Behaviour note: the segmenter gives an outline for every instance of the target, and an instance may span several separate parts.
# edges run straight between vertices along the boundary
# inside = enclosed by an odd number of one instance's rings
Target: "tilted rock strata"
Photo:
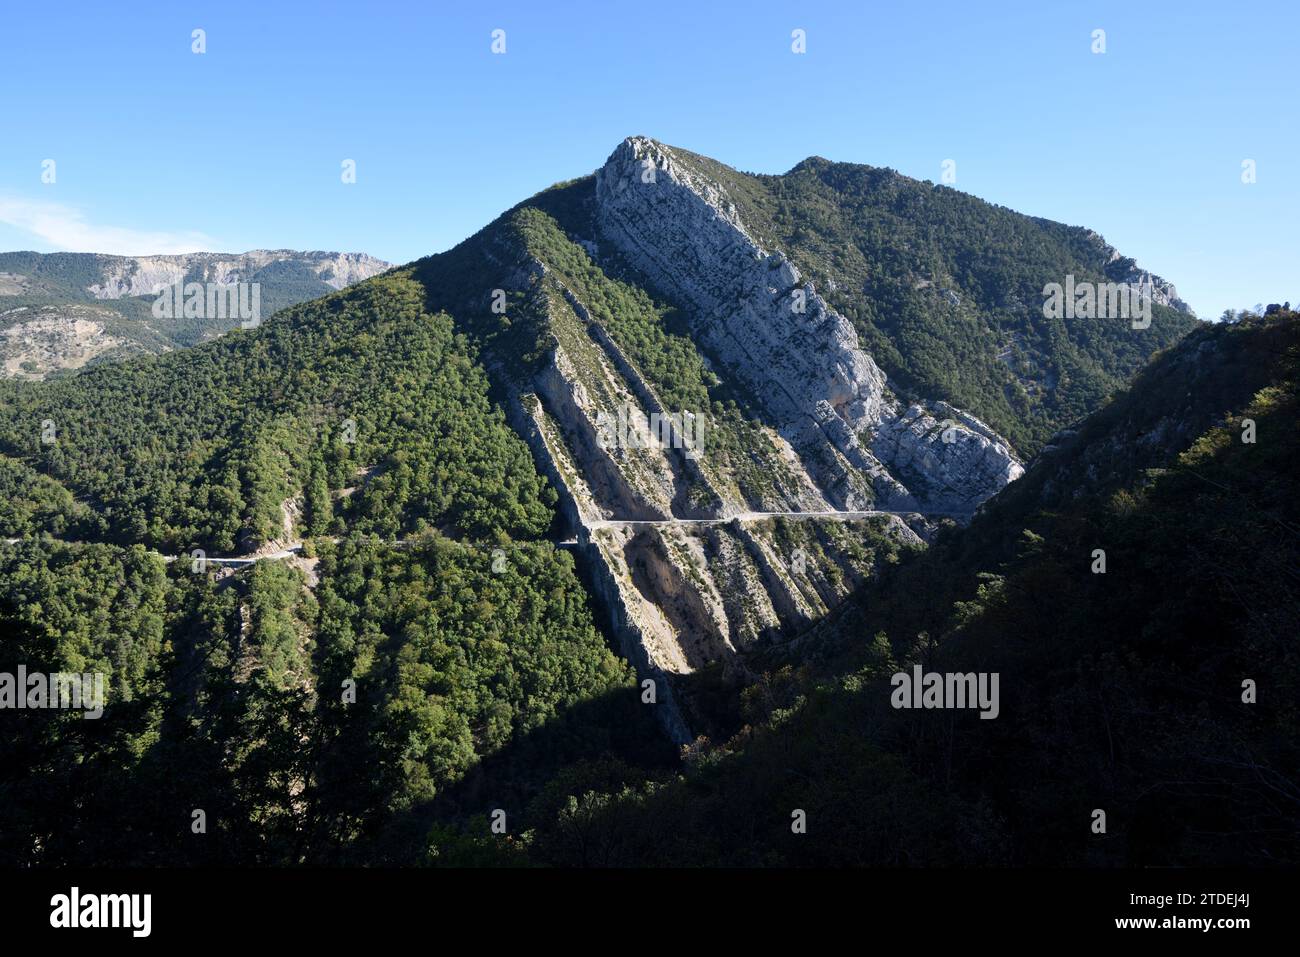
[[[1024,470],[1008,443],[958,410],[937,403],[919,402],[904,408],[889,388],[884,373],[864,350],[850,321],[831,308],[782,253],[765,251],[746,228],[724,188],[701,174],[670,148],[636,136],[622,142],[596,176],[596,217],[603,239],[613,244],[663,293],[687,310],[697,339],[748,388],[792,444],[829,500],[842,508],[862,504],[850,498],[865,488],[880,508],[967,514]]]

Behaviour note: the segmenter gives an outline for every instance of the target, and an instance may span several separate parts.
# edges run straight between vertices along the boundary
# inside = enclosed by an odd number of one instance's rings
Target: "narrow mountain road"
[[[239,556],[204,556],[203,560],[210,564],[247,565],[263,560],[282,560],[298,557],[302,547],[302,542],[292,542],[280,551],[263,554],[251,554]],[[5,538],[5,544],[13,545],[29,540],[33,541],[48,540],[67,545],[112,544],[107,543],[72,541],[59,539],[21,538]],[[181,561],[193,561],[196,557],[191,554],[172,555],[149,549],[149,551],[162,557],[166,562]],[[405,544],[404,540],[387,544]]]
[[[916,510],[902,511],[876,510],[826,510],[822,511],[805,511],[741,512],[730,516],[710,518],[677,518],[653,520],[633,520],[605,519],[592,521],[587,524],[588,529],[635,526],[698,525],[724,525],[734,521],[757,521],[780,517],[794,520],[823,519],[843,521],[888,516],[907,517],[911,516],[926,517],[959,517],[943,513],[923,513]]]
[[[726,517],[650,519],[644,520],[604,519],[590,521],[585,527],[587,533],[595,529],[660,526],[677,526],[681,527],[723,525],[736,521],[745,522],[758,521],[780,517],[795,520],[817,519],[843,521],[887,516],[932,518],[961,517],[956,514],[910,511],[866,510],[848,511],[827,510],[823,511],[807,511],[741,512]],[[202,560],[209,564],[241,567],[251,565],[259,561],[289,560],[300,556],[304,544],[300,541],[291,541],[278,551],[231,556],[203,556]],[[172,555],[154,551],[167,562],[196,560],[196,556],[189,554]],[[398,539],[382,543],[391,547],[405,547],[415,540]],[[572,547],[579,544],[579,539],[566,539],[551,543],[559,547]],[[25,540],[21,538],[5,538],[5,544],[17,544]],[[336,544],[345,539],[333,537],[328,540]],[[62,542],[66,544],[90,544],[78,542]]]

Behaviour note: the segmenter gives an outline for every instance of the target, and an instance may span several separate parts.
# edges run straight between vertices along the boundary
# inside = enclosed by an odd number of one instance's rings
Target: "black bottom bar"
[[[807,940],[840,926],[862,942],[903,929],[920,944],[951,939],[970,943],[1095,938],[1184,941],[1196,937],[1227,943],[1294,932],[1299,870],[1249,871],[1161,869],[1130,871],[648,871],[435,870],[302,870],[201,870],[197,871],[30,870],[0,872],[0,911],[6,943],[33,937],[96,944],[286,942],[335,944],[415,935],[433,946],[455,947],[465,937],[566,947],[591,938],[583,931],[596,931],[611,944],[672,934],[685,941],[696,927],[713,937],[724,927],[730,945],[750,939],[762,943],[781,925]],[[72,888],[77,887],[78,922],[118,919],[118,928],[51,927],[51,917],[71,924]],[[143,930],[144,899],[132,910],[127,897],[105,902],[101,895],[149,895],[148,937],[136,937],[131,925]]]

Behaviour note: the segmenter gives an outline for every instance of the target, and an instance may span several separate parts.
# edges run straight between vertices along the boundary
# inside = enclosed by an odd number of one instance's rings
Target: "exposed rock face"
[[[557,344],[551,354],[551,360],[539,378],[536,386],[569,435],[568,445],[578,450],[579,466],[586,481],[594,491],[592,500],[600,502],[607,512],[637,519],[661,519],[670,515],[673,490],[670,471],[665,467],[655,469],[651,456],[655,450],[606,449],[599,441],[596,402],[580,379],[568,354]],[[610,377],[603,383],[612,391],[618,387],[618,380]],[[626,401],[626,393],[618,395],[621,401]],[[608,373],[608,368],[599,367],[600,371]]]
[[[1123,256],[1098,233],[1088,229],[1087,236],[1099,246],[1104,255],[1108,256],[1105,270],[1109,279],[1118,283],[1135,286],[1149,292],[1151,300],[1155,303],[1167,306],[1191,316],[1196,316],[1190,305],[1180,298],[1174,285],[1161,277],[1141,268],[1131,259]]]
[[[708,666],[721,664],[723,677],[746,671],[742,652],[799,633],[834,609],[872,573],[871,560],[854,547],[865,534],[883,535],[910,547],[920,541],[899,516],[888,515],[843,521],[814,518],[795,520],[740,517],[727,521],[681,520],[649,524],[622,522],[583,527],[580,538],[601,605],[609,612],[609,626],[624,656],[636,666],[640,678],[655,680],[658,697],[654,714],[676,744],[692,741],[691,722],[676,695],[677,679]],[[578,498],[591,494],[579,483]]]
[[[669,148],[643,137],[625,139],[596,176],[597,223],[604,239],[619,249],[660,291],[686,310],[696,337],[755,396],[790,443],[827,499],[840,508],[862,507],[873,500],[878,508],[967,515],[1024,470],[1008,443],[977,420],[945,404],[920,401],[904,406],[891,390],[883,372],[862,348],[851,322],[831,308],[782,253],[765,251],[748,231],[725,190]]]
[[[630,447],[601,440],[600,413],[625,405],[653,413],[666,411],[656,389],[563,277],[562,272],[531,258],[519,267],[507,267],[508,285],[526,295],[527,308],[545,316],[550,335],[542,362],[509,407],[510,422],[525,436],[540,468],[558,489],[561,509],[574,529],[577,546],[620,650],[656,688],[655,715],[672,741],[687,745],[693,737],[677,679],[701,668],[721,663],[724,676],[744,669],[740,652],[807,627],[837,605],[870,572],[871,558],[853,545],[867,526],[909,546],[918,540],[897,516],[811,517],[782,530],[750,506],[818,515],[833,508],[812,486],[793,479],[759,503],[748,502],[727,479],[726,469],[707,449],[697,460],[675,447]],[[807,481],[803,466],[788,445],[772,444],[769,462],[792,459],[790,473]],[[780,437],[760,431],[760,441]]]
[[[22,307],[0,312],[0,374],[7,378],[42,379],[51,372],[78,368],[123,346],[124,342],[107,331],[105,324],[116,316],[88,303],[84,306],[52,307]]]
[[[241,254],[197,253],[184,255],[132,257],[100,256],[102,280],[86,288],[96,299],[117,299],[127,297],[153,295],[159,288],[186,281],[229,284],[249,280],[254,273],[275,263],[288,262],[305,265],[325,284],[337,290],[387,270],[391,265],[366,254],[323,252],[300,252],[289,250],[256,250]]]

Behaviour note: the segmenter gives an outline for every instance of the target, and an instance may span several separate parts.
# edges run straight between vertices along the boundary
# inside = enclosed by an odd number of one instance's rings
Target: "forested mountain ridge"
[[[968,409],[1009,437],[1023,454],[1033,454],[1054,432],[1087,414],[1138,370],[1150,356],[1196,326],[1194,315],[1169,284],[1120,254],[1092,230],[1021,214],[948,187],[910,179],[889,169],[809,158],[782,175],[747,174],[689,151],[636,137],[629,139],[670,153],[675,162],[717,186],[743,223],[765,248],[784,251],[834,308],[852,320],[865,348],[904,390],[938,397]],[[554,187],[523,203],[458,248],[415,264],[440,303],[460,299],[457,314],[487,309],[476,287],[500,276],[472,274],[482,249],[490,262],[501,229],[530,208],[546,214],[601,267],[622,279],[645,283],[635,264],[599,238],[594,174]],[[1043,316],[1044,284],[1063,281],[1068,274],[1083,282],[1152,282],[1152,326],[1140,330],[1118,320],[1050,320]],[[445,263],[470,272],[465,284],[439,280]]]
[[[683,150],[633,136],[619,146],[596,175],[556,186],[514,209],[454,250],[412,264],[412,274],[430,293],[430,308],[445,309],[484,347],[504,401],[541,437],[533,450],[547,462],[568,523],[582,527],[607,519],[863,508],[963,516],[1022,470],[1011,444],[977,417],[989,415],[1032,447],[1097,404],[1150,354],[1197,324],[1192,316],[1157,303],[1144,330],[1118,318],[1064,322],[1043,318],[1043,287],[1068,275],[1105,282],[1133,266],[1084,231],[1036,220],[886,172],[809,160],[784,177],[752,177]],[[801,630],[833,608],[870,567],[828,541],[776,540],[763,530],[745,529],[736,550],[727,531],[706,540],[592,536],[618,595],[611,595],[628,656],[649,674],[679,676],[733,661],[737,650]],[[600,416],[626,405],[661,411],[693,410],[708,426],[707,453],[695,459],[662,451],[599,449]],[[1008,406],[1007,336],[1031,340],[1041,365],[1035,400]],[[929,533],[929,521],[871,531],[908,546]],[[815,583],[788,571],[796,557],[834,582]],[[917,292],[937,278],[951,288],[942,303]],[[886,337],[865,318],[877,312],[896,324]],[[939,253],[956,244],[963,269],[959,269]],[[671,607],[692,604],[685,628]],[[872,357],[892,354],[888,378]],[[960,398],[973,415],[942,400]]]
[[[197,574],[134,549],[35,542],[0,548],[0,611],[7,634],[5,663],[108,670],[116,689],[100,722],[60,713],[38,714],[5,740],[4,849],[7,861],[120,863],[358,861],[460,864],[1167,864],[1293,861],[1296,810],[1284,795],[1295,770],[1296,675],[1287,649],[1300,608],[1284,570],[1296,562],[1296,395],[1300,317],[1280,313],[1236,326],[1205,329],[1162,357],[1122,396],[1080,428],[1080,444],[1042,457],[974,522],[883,573],[837,616],[796,645],[751,657],[737,735],[692,746],[684,771],[665,764],[627,674],[601,646],[566,557],[542,545],[501,543],[502,574],[485,551],[438,540],[406,553],[370,541],[324,546],[314,592],[291,566],[267,563],[232,578]],[[999,670],[1003,695],[997,722],[951,712],[893,712],[888,675],[915,659],[927,667]],[[1192,432],[1166,426],[1145,459],[1120,462],[1069,502],[1040,498],[1049,477],[1107,459],[1132,435],[1160,422],[1188,424]],[[1108,812],[1108,836],[1089,832],[1092,808]],[[49,797],[48,782],[79,798],[79,811]],[[489,833],[496,808],[504,810],[512,839]],[[1243,677],[1259,683],[1258,705],[1241,701]],[[807,814],[807,834],[790,832],[791,808]],[[1107,550],[1107,573],[1092,574],[1095,546]],[[210,827],[201,838],[189,830],[196,808]],[[356,704],[330,691],[356,681]],[[1244,419],[1254,422],[1256,442],[1242,442]],[[1259,780],[1284,789],[1267,799]],[[558,695],[546,713],[538,694]]]
[[[448,316],[425,312],[423,289],[401,277],[388,275],[284,312],[261,327],[169,355],[103,366],[51,382],[0,384],[4,535],[20,541],[0,546],[0,672],[95,672],[106,676],[104,717],[39,710],[5,736],[3,853],[8,862],[291,863],[329,853],[343,857],[393,816],[459,782],[505,740],[528,733],[566,709],[609,698],[617,711],[631,676],[604,644],[571,559],[550,544],[555,497],[488,396],[487,379]],[[296,535],[309,539],[301,556],[237,572],[205,563],[204,554],[240,551]],[[48,802],[49,787],[74,797],[71,803]],[[170,565],[142,545],[185,557]],[[643,713],[621,718],[633,738]],[[357,760],[375,777],[358,781]],[[199,810],[207,830],[190,831]],[[129,846],[108,833],[138,835]]]
[[[1070,275],[1113,280],[1135,268],[1081,230],[1045,223],[883,171],[808,160],[783,177],[753,177],[640,137],[622,143],[597,175],[558,185],[519,205],[460,245],[184,351],[97,367],[42,383],[0,383],[0,538],[0,606],[6,668],[94,669],[110,676],[104,718],[44,714],[3,743],[73,798],[49,804],[26,772],[0,778],[7,859],[25,863],[117,862],[582,863],[728,859],[724,833],[702,836],[707,817],[734,799],[727,784],[693,810],[688,796],[728,779],[752,796],[736,826],[757,827],[801,786],[776,773],[779,795],[729,770],[743,764],[767,773],[762,741],[861,718],[836,698],[914,653],[917,631],[946,636],[948,609],[975,602],[970,569],[955,566],[930,594],[940,619],[926,621],[906,583],[978,538],[1019,489],[1070,491],[1107,463],[1123,485],[1141,463],[1088,435],[1078,469],[1048,473],[1042,465],[1072,441],[1041,447],[1196,321],[1159,303],[1146,330],[1118,320],[1042,320],[1042,287]],[[934,861],[998,842],[979,796],[939,789],[887,743],[826,735],[809,767],[849,793],[887,780],[875,813],[914,825],[909,808],[934,807],[935,843],[901,850],[888,834],[857,829],[841,848],[765,846],[742,864],[787,860]],[[664,444],[633,441],[608,431],[622,409],[678,417]],[[302,554],[237,572],[203,565],[202,554],[264,554],[298,538]],[[645,827],[588,857],[573,844],[576,832],[615,820]],[[1191,415],[1160,427],[1189,445],[1213,423]],[[659,800],[682,837],[647,849]],[[897,602],[895,622],[862,617],[864,595]],[[478,837],[495,811],[505,812],[510,841]],[[999,359],[1013,339],[1033,361],[1016,372]],[[188,841],[195,809],[205,810],[211,841]],[[1272,367],[1257,364],[1240,386],[1271,381]],[[685,745],[690,774],[680,784],[674,745]],[[940,821],[950,811],[974,814],[970,828]],[[115,833],[148,834],[140,849],[122,845]],[[1206,390],[1235,409],[1251,396]],[[1188,368],[1212,372],[1230,348]],[[950,540],[952,515],[975,526]],[[1036,451],[1031,483],[1017,475]]]

